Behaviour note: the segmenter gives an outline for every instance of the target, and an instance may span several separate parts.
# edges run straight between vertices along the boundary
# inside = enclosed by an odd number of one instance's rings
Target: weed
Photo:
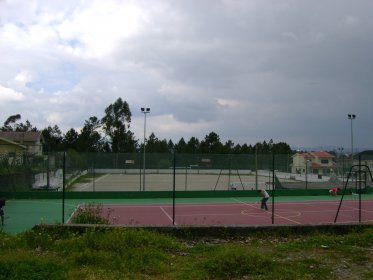
[[[102,208],[103,208],[101,204],[97,204],[91,203],[85,206],[81,207],[80,206],[74,214],[71,220],[71,223],[76,224],[110,224],[110,217],[111,213],[109,210],[106,217],[102,217]]]

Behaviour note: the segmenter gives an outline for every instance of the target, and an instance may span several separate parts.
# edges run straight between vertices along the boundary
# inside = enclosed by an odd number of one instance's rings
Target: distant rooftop
[[[40,140],[41,136],[41,132],[39,131],[18,132],[16,132],[18,131],[0,131],[0,137],[3,138],[16,142],[22,143],[23,142],[35,142]]]

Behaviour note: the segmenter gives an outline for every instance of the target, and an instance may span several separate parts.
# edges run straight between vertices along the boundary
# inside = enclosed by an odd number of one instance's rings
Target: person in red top
[[[335,187],[333,187],[329,189],[329,191],[330,195],[335,196],[337,195],[337,188]]]

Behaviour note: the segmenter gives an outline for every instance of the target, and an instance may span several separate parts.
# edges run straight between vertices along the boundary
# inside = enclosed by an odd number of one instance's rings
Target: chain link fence
[[[332,158],[323,162],[315,160],[302,162],[296,159],[297,155],[269,154],[176,154],[110,153],[80,153],[72,152],[50,153],[41,155],[22,152],[8,153],[0,153],[0,194],[8,198],[56,198],[48,207],[40,206],[37,211],[50,212],[54,203],[56,209],[60,207],[63,224],[73,213],[76,200],[93,201],[105,204],[108,199],[147,198],[163,200],[164,205],[153,208],[154,212],[161,211],[167,223],[190,224],[204,224],[210,216],[216,218],[208,223],[229,223],[231,219],[238,217],[242,220],[231,220],[236,223],[243,224],[251,223],[255,224],[316,223],[371,221],[372,166],[373,160],[366,156],[360,156],[354,159],[343,157]],[[252,201],[259,201],[260,197],[259,190],[267,190],[270,197],[269,203],[270,213],[261,212],[260,206]],[[123,208],[129,213],[133,213],[134,217],[149,208],[145,205],[135,206],[121,206],[116,211]],[[183,198],[194,198],[198,206],[183,205]],[[219,199],[217,198],[231,198],[223,203],[209,204],[209,198]],[[330,188],[337,188],[339,197],[328,197]],[[153,224],[152,212],[137,218],[145,218]],[[224,207],[234,203],[240,209],[232,210]],[[342,203],[345,194],[351,195]],[[125,213],[118,213],[116,218],[122,217]],[[131,224],[133,220],[121,222]],[[310,196],[320,196],[311,200]],[[369,194],[363,199],[360,195]],[[179,215],[175,221],[175,212]]]
[[[271,189],[274,183],[276,189],[301,189],[305,190],[337,188],[341,190],[345,187],[351,192],[356,192],[361,185],[364,190],[372,185],[370,176],[373,164],[373,159],[364,156],[354,159],[343,157],[334,158],[326,163],[305,162],[305,164],[295,164],[294,155],[278,155],[246,154],[233,155],[213,154],[158,154],[150,153],[145,155],[141,153],[82,153],[70,152],[66,153],[65,166],[63,159],[64,153],[50,153],[41,155],[16,152],[0,154],[0,191],[7,192],[27,192],[43,190],[54,191],[61,191],[65,181],[65,189],[72,192],[129,191],[169,191],[173,189],[175,171],[175,188],[179,191],[189,191],[248,190]]]

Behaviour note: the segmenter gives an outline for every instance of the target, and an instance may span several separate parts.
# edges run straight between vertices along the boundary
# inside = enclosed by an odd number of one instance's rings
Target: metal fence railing
[[[160,154],[148,153],[145,158],[143,153],[90,153],[60,152],[40,155],[27,153],[0,153],[0,197],[16,197],[39,198],[36,194],[57,199],[55,204],[62,205],[62,223],[66,221],[66,215],[71,215],[65,207],[73,207],[76,198],[106,203],[108,198],[162,198],[167,200],[166,204],[152,209],[148,216],[160,211],[167,222],[182,224],[221,223],[258,223],[262,224],[307,223],[329,223],[337,221],[336,212],[340,212],[342,222],[359,221],[373,221],[372,196],[372,160],[368,157],[361,156],[354,158],[339,157],[323,162],[316,161],[303,163],[294,160],[294,156],[279,154],[241,154],[237,155],[215,154]],[[201,206],[185,206],[179,198],[223,198],[232,203]],[[270,196],[269,211],[263,214],[259,205],[252,202],[259,199],[261,190],[266,190]],[[143,212],[151,207],[125,208],[131,213]],[[330,188],[337,188],[340,201],[328,193]],[[226,209],[230,204],[237,204],[236,208]],[[343,202],[346,195],[349,195],[347,204]],[[125,216],[129,213],[121,213],[116,218]],[[322,201],[316,201],[315,196],[320,196]],[[366,200],[361,198],[367,193]],[[296,196],[308,197],[307,200]],[[235,220],[238,215],[242,220]],[[236,214],[228,214],[234,210]],[[154,222],[150,217],[147,221]]]
[[[234,155],[206,154],[147,154],[146,158],[140,153],[127,154],[123,153],[80,153],[72,152],[66,153],[65,167],[62,160],[64,152],[39,155],[33,155],[26,153],[12,153],[0,154],[0,191],[9,191],[62,190],[63,175],[66,183],[65,188],[71,191],[162,191],[171,190],[173,186],[173,168],[175,163],[176,183],[176,190],[188,191],[197,190],[215,191],[220,190],[246,190],[269,189],[272,183],[273,169],[275,174],[275,188],[280,189],[328,189],[332,187],[343,188],[346,181],[348,190],[357,189],[359,180],[363,180],[365,185],[372,186],[367,173],[362,171],[360,175],[355,171],[350,171],[351,166],[359,161],[372,170],[373,160],[362,157],[354,159],[343,157],[337,158],[323,166],[315,164],[294,165],[292,155],[244,154]]]

